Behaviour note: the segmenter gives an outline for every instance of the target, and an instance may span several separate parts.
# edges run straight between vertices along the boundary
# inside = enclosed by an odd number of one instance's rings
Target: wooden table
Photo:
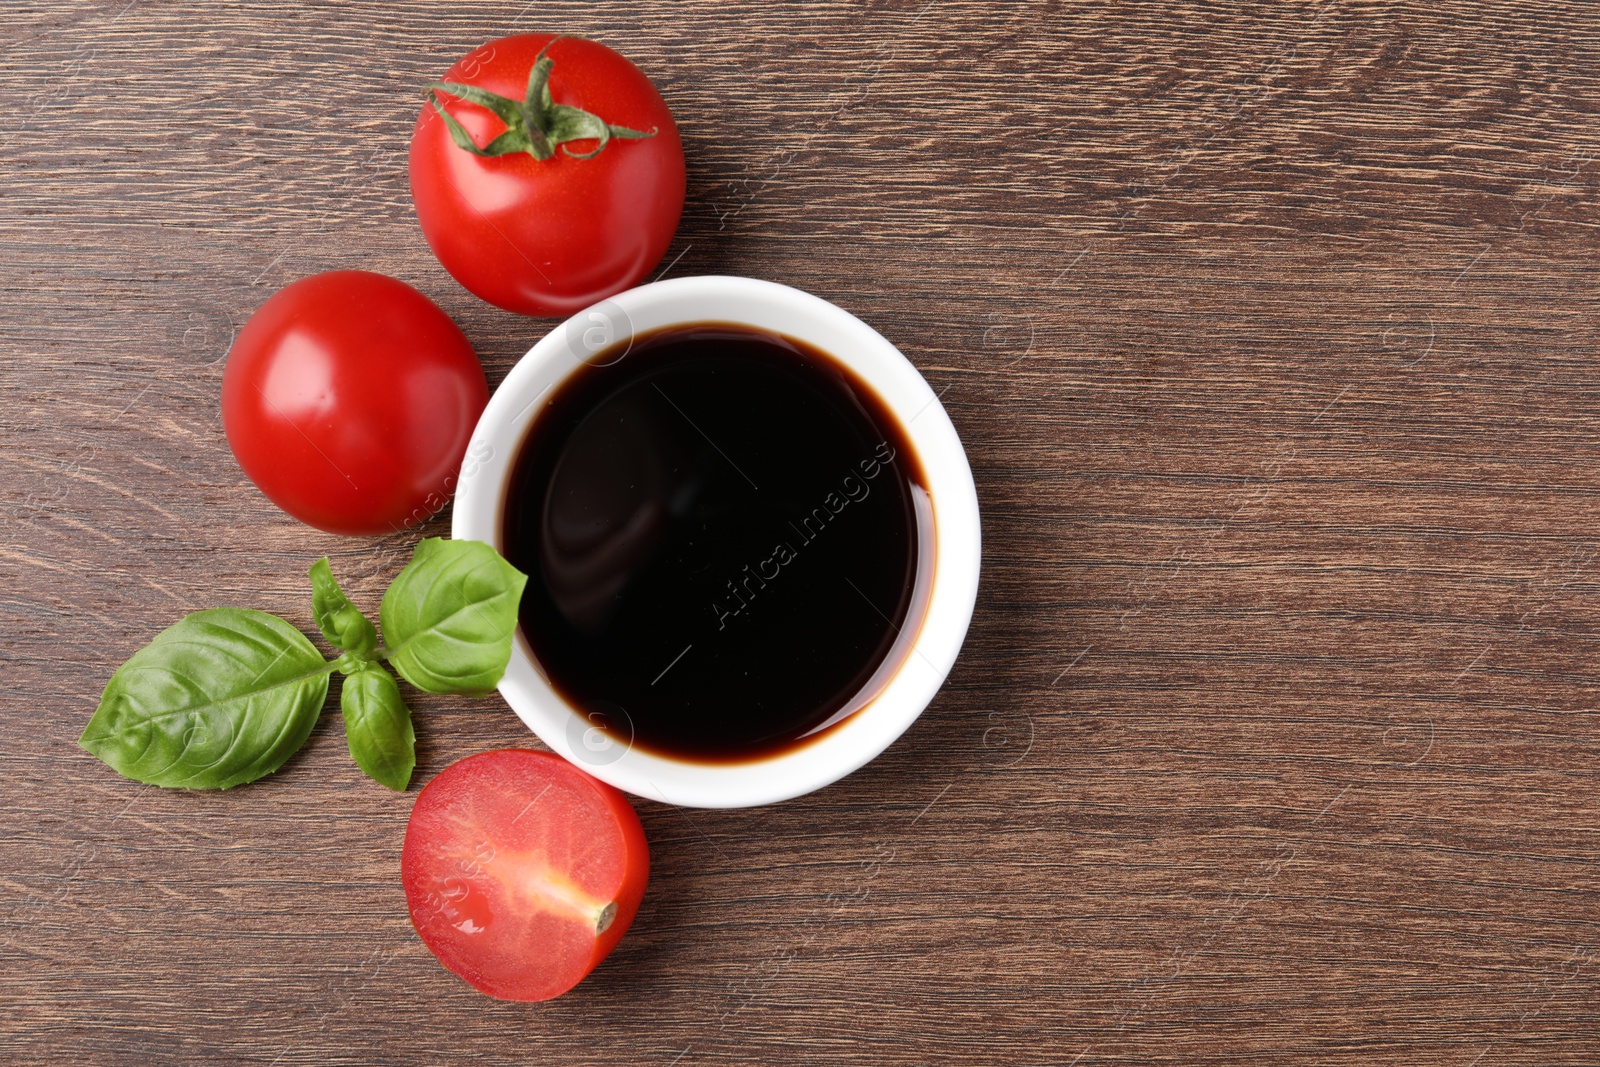
[[[1179,1064],[1524,1065],[1600,1063],[1600,748],[1592,714],[1600,687],[1600,323],[1596,281],[1600,14],[1579,3],[1071,3],[905,0],[809,6],[746,2],[559,4],[32,0],[7,7],[0,36],[0,702],[0,1061],[9,1064]],[[371,608],[415,539],[341,540],[275,511],[235,466],[218,417],[219,376],[234,332],[272,291],[312,272],[360,266],[416,283],[463,325],[495,383],[550,324],[497,311],[457,287],[428,252],[410,206],[404,157],[421,85],[488,38],[542,27],[589,34],[620,48],[656,80],[683,126],[690,201],[665,271],[769,277],[834,299],[895,340],[941,393],[970,453],[985,516],[985,576],[966,652],[937,701],[887,755],[832,788],[782,806],[720,813],[638,803],[653,849],[653,881],[633,932],[591,980],[545,1006],[490,1002],[444,971],[410,930],[396,868],[411,801],[359,776],[332,715],[278,776],[225,794],[167,792],[121,779],[74,744],[114,666],[185,611],[226,603],[264,608],[310,629],[305,567],[326,552],[358,601]],[[466,754],[533,740],[498,699],[417,698],[420,783]]]

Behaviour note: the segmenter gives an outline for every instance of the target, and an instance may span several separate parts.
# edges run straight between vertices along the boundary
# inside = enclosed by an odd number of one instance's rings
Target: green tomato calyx
[[[526,95],[520,102],[471,85],[449,82],[433,82],[425,88],[425,97],[445,123],[456,146],[479,157],[496,157],[523,151],[539,160],[550,160],[558,146],[571,159],[590,159],[602,152],[612,138],[643,139],[655,136],[658,130],[641,131],[609,124],[589,111],[553,102],[548,83],[553,64],[548,50],[563,37],[555,37],[541,49],[530,72]],[[439,91],[492,111],[506,126],[506,130],[481,147],[465,129],[439,102]],[[597,139],[598,143],[590,152],[572,152],[566,142]]]

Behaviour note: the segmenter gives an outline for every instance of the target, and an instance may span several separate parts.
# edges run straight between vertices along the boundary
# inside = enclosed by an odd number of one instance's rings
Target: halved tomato
[[[402,856],[402,876],[412,920],[423,941],[446,967],[489,996],[518,1001],[546,1000],[570,990],[608,955],[629,927],[641,902],[648,876],[648,850],[642,827],[626,796],[551,753],[507,748],[470,757],[445,768],[419,795],[410,818]]]

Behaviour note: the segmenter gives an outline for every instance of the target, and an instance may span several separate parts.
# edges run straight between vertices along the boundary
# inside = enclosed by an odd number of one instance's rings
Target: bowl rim
[[[545,682],[518,634],[500,692],[514,713],[552,750],[599,779],[628,792],[672,805],[709,808],[756,806],[786,800],[829,785],[878,756],[910,726],[933,699],[957,659],[975,607],[981,561],[981,527],[976,489],[964,448],[938,396],[899,349],[855,315],[820,297],[774,282],[727,275],[703,275],[653,282],[606,299],[554,326],[521,357],[494,392],[473,433],[461,468],[452,517],[452,537],[485,541],[500,550],[501,508],[511,467],[540,401],[596,352],[625,337],[666,326],[712,321],[746,324],[795,338],[821,349],[851,369],[873,389],[895,417],[922,464],[933,506],[933,569],[919,630],[888,682],[862,708],[811,742],[762,759],[723,764],[685,762],[624,745],[597,731]]]

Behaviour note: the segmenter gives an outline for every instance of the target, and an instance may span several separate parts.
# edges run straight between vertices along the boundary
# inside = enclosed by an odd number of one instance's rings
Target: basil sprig
[[[389,647],[380,645],[376,628],[341,591],[325,557],[310,568],[314,620],[325,638],[342,653],[330,662],[294,626],[265,612],[233,608],[209,609],[187,615],[130,658],[113,675],[79,743],[123,776],[165,787],[225,789],[257,779],[278,769],[307,739],[326,702],[330,675],[344,674],[340,702],[350,753],[365,773],[392,789],[405,790],[415,765],[413,726],[395,678],[379,662],[386,659],[416,688],[440,694],[479,694],[494,689],[508,664],[520,597],[527,578],[484,542],[425,539],[382,598],[381,619]]]

